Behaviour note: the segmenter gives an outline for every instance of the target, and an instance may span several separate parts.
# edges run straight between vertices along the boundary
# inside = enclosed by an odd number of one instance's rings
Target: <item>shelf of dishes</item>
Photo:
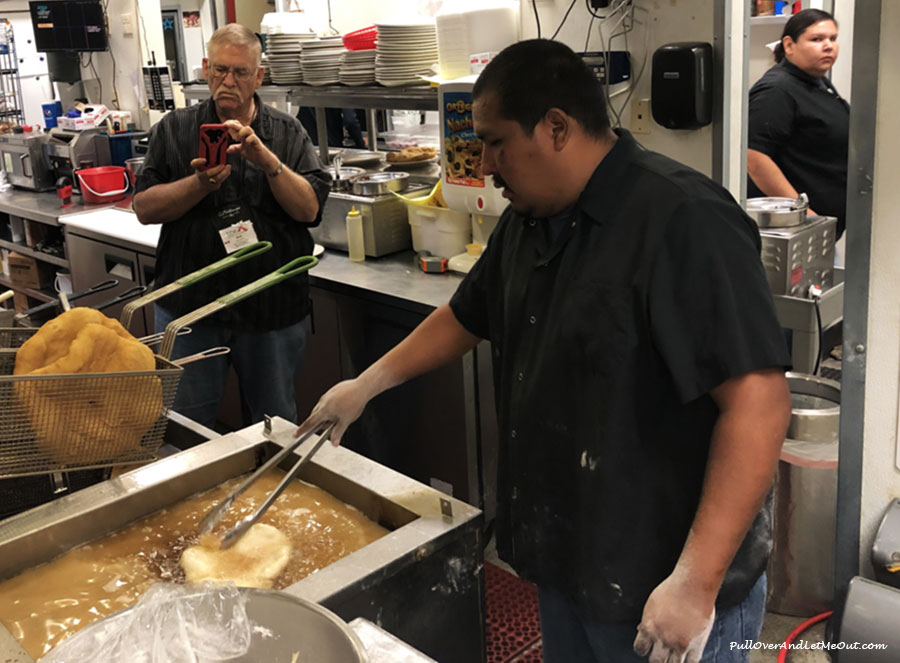
[[[377,85],[353,87],[338,85],[317,86],[301,85],[264,85],[257,91],[262,101],[288,113],[293,114],[298,106],[375,109],[438,110],[438,89],[430,86],[418,86],[390,88]],[[207,85],[197,84],[183,87],[185,99],[190,102],[198,102],[210,97]]]
[[[276,85],[263,85],[258,91],[261,101],[294,116],[298,108],[304,106],[315,107],[319,133],[320,157],[325,164],[329,162],[327,151],[321,145],[327,141],[325,114],[325,108],[357,108],[367,110],[368,145],[377,145],[378,136],[374,129],[376,125],[374,114],[376,110],[395,110],[436,111],[438,107],[438,89],[430,86],[416,86],[389,88],[377,85],[351,87],[340,85],[312,86],[304,85],[281,86]],[[209,97],[209,91],[207,85],[191,85],[183,89],[187,103],[196,103]],[[407,143],[387,146],[400,148],[419,143]]]

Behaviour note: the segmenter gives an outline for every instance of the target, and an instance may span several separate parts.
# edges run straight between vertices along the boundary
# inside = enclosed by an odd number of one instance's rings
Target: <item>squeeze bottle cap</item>
[[[351,210],[352,211],[348,212],[348,216],[358,216],[361,214],[355,208],[355,206],[351,206]]]

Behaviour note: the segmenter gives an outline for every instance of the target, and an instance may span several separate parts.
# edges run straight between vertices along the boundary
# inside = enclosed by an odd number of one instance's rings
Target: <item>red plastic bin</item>
[[[98,167],[76,170],[75,174],[78,179],[84,202],[90,204],[100,204],[118,201],[126,197],[130,182],[126,169],[120,166],[102,166]]]
[[[345,48],[352,51],[365,50],[370,50],[376,47],[375,41],[377,37],[377,26],[373,25],[368,27],[356,30],[342,36],[342,41]]]

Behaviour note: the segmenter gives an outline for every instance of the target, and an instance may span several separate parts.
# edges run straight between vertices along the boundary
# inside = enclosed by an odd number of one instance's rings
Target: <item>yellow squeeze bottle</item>
[[[346,217],[346,227],[349,256],[350,260],[354,262],[365,261],[365,251],[362,218],[359,212],[352,206],[351,210]]]

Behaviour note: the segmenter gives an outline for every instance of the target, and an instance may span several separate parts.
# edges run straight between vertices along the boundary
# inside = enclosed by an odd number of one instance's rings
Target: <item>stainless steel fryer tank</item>
[[[342,447],[325,444],[300,474],[301,479],[316,485],[389,529],[389,534],[281,591],[323,605],[346,621],[363,616],[441,663],[484,661],[483,562],[482,515],[479,510]],[[10,578],[21,571],[50,560],[76,546],[101,537],[158,510],[256,468],[277,449],[276,443],[265,440],[261,423],[205,443],[0,522],[0,579]],[[10,633],[0,625],[0,660],[31,663]],[[273,439],[287,441],[295,426],[277,418],[273,422]],[[298,450],[303,456],[316,440],[310,440]],[[287,470],[298,458],[290,457],[284,465]]]

